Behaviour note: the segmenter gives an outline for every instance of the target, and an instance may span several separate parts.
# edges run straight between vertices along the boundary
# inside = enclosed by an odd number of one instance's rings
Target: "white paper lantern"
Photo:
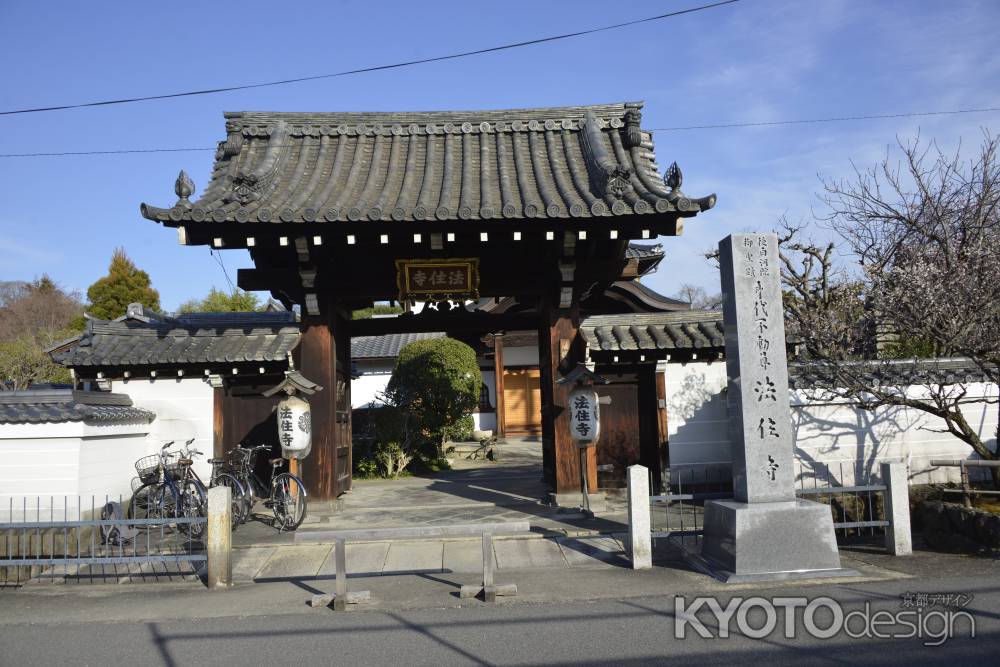
[[[289,396],[278,403],[277,417],[279,441],[282,447],[282,456],[287,459],[303,459],[311,452],[311,413],[309,403],[301,398],[294,396]]]

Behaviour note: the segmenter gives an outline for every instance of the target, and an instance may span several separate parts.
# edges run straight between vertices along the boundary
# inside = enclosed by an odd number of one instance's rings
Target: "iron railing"
[[[887,488],[876,475],[868,475],[868,483],[844,486],[842,480],[851,478],[855,481],[865,476],[846,471],[840,466],[839,475],[834,475],[829,466],[818,466],[808,471],[798,470],[796,496],[831,505],[837,538],[875,537],[884,533],[885,528],[891,525],[885,513],[884,496]],[[691,466],[678,470],[664,470],[664,484],[668,493],[650,496],[652,531],[652,538],[686,537],[702,535],[703,530],[703,509],[705,500],[724,500],[733,498],[731,470],[720,467],[699,468]]]
[[[95,497],[34,497],[32,503],[24,496],[17,503],[12,497],[5,506],[0,505],[0,586],[18,586],[30,581],[63,582],[77,580],[120,581],[124,579],[150,581],[194,576],[207,559],[204,542],[207,517],[127,518],[102,518],[102,511],[109,502],[116,501],[125,513],[130,498],[104,496],[103,500]]]

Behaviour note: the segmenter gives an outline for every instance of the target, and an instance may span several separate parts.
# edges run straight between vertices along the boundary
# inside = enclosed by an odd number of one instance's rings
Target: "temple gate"
[[[604,292],[636,268],[626,255],[630,240],[680,235],[685,219],[714,206],[715,195],[693,200],[683,194],[681,173],[674,163],[663,178],[658,171],[651,134],[641,129],[641,102],[561,108],[457,112],[377,113],[226,113],[226,140],[219,142],[211,178],[200,199],[190,201],[195,187],[182,171],[175,186],[178,201],[168,209],[141,204],[142,216],[176,230],[180,244],[248,249],[256,268],[239,271],[240,288],[267,291],[287,307],[300,306],[303,331],[295,366],[324,389],[311,397],[314,448],[303,464],[304,481],[315,498],[334,498],[351,486],[350,336],[441,330],[456,334],[538,331],[545,477],[553,493],[580,495],[580,461],[568,431],[567,387],[556,382],[564,373],[587,360],[587,341],[580,335],[581,303]],[[383,300],[431,302],[422,312],[389,319],[350,321],[351,311]],[[466,301],[484,297],[511,300],[519,306],[499,312],[464,307]],[[641,380],[648,396],[658,391],[651,376]],[[641,416],[646,429],[655,428],[655,415]],[[592,488],[596,487],[596,461],[589,461]]]

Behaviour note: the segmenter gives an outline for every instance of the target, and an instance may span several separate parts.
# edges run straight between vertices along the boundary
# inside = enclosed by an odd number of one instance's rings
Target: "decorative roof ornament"
[[[255,200],[259,197],[260,183],[258,178],[254,173],[248,174],[244,172],[239,172],[233,180],[233,198],[241,204],[245,205]]]
[[[629,107],[625,113],[626,146],[630,148],[640,146],[642,141],[641,122],[641,113],[639,109],[635,107]]]
[[[179,198],[174,207],[181,207],[187,209],[191,209],[192,205],[189,199],[195,190],[195,184],[185,171],[181,169],[175,182],[175,193]]]
[[[628,167],[620,166],[616,166],[608,174],[608,179],[606,185],[606,190],[619,199],[623,197],[628,190],[631,171]]]
[[[630,186],[631,171],[629,167],[618,163],[611,155],[607,149],[596,117],[592,112],[588,111],[585,117],[586,121],[582,135],[582,146],[585,159],[598,184],[602,185],[605,193],[609,193],[618,199],[622,198]]]
[[[681,186],[683,182],[683,174],[676,161],[673,161],[663,177],[664,184],[669,188],[670,188],[671,194],[679,194]]]

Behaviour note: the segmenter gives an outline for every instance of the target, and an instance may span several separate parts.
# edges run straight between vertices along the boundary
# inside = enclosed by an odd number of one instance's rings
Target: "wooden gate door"
[[[613,378],[612,384],[595,386],[599,396],[611,396],[611,405],[601,406],[601,430],[597,445],[598,483],[603,488],[618,488],[626,486],[626,467],[640,462],[640,425],[638,392],[638,384],[635,376],[625,375]]]
[[[506,422],[506,433],[513,435],[537,435],[541,433],[541,404],[540,371],[536,369],[507,369],[504,374],[504,411]]]

